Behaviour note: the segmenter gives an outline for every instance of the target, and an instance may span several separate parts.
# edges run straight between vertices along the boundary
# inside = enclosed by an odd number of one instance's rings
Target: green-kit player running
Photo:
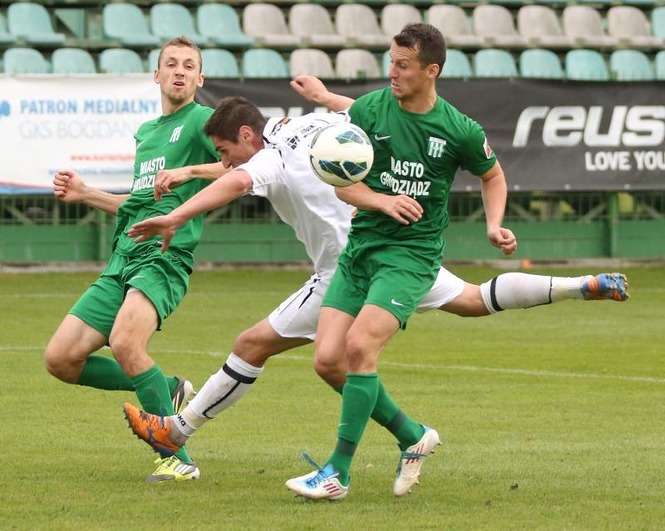
[[[117,215],[111,256],[104,271],[74,305],[51,338],[44,354],[47,370],[62,381],[100,389],[134,391],[145,410],[155,413],[172,414],[175,406],[179,407],[191,392],[191,383],[174,377],[167,378],[147,353],[150,337],[175,309],[185,295],[193,265],[193,252],[201,236],[203,217],[194,218],[178,230],[170,250],[162,255],[159,243],[151,240],[139,245],[125,233],[135,222],[169,212],[197,193],[223,171],[215,147],[202,130],[213,110],[193,102],[196,91],[203,84],[200,50],[187,38],[176,38],[166,43],[161,49],[155,80],[161,91],[162,116],[141,125],[136,135],[136,157],[130,195],[116,195],[86,186],[75,171],[61,171],[54,177],[54,194],[64,202],[81,202]],[[148,481],[196,479],[200,473],[184,448],[173,457],[164,457]],[[153,185],[158,171],[200,164],[199,175],[208,179],[193,179],[155,201]],[[115,358],[91,354],[108,344]]]
[[[337,446],[324,465],[311,473],[288,480],[286,486],[301,496],[317,499],[340,499],[347,495],[351,462],[371,413],[380,410],[400,424],[403,451],[394,490],[397,495],[405,494],[417,480],[422,460],[440,442],[436,430],[423,426],[405,415],[386,393],[377,373],[378,355],[397,330],[404,327],[420,301],[431,288],[440,266],[444,243],[442,232],[448,223],[447,199],[455,173],[460,166],[481,177],[488,236],[491,243],[507,254],[513,253],[517,245],[513,233],[501,226],[507,193],[505,177],[479,125],[437,95],[435,83],[445,60],[445,42],[440,32],[428,24],[407,25],[391,44],[390,89],[374,91],[358,99],[349,110],[351,121],[361,127],[371,139],[375,152],[374,165],[365,181],[338,191],[339,197],[358,207],[347,246],[340,257],[338,267],[323,301],[316,339],[316,356],[327,358],[345,352],[349,369],[343,391]],[[379,212],[376,206],[386,195],[408,195],[402,206],[403,223]]]

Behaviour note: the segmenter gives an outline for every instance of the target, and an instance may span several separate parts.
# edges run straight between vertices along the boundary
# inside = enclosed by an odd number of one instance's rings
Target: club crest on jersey
[[[435,137],[429,136],[428,152],[428,156],[435,158],[439,158],[443,155],[444,151],[447,141],[443,139]]]
[[[490,159],[494,153],[486,138],[485,137],[483,146],[485,155],[487,159]]]
[[[179,126],[175,128],[174,128],[171,135],[169,142],[170,143],[175,143],[179,140],[182,130],[184,126]]]

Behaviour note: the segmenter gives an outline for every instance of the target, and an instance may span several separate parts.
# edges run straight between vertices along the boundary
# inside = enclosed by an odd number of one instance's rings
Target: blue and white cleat
[[[583,283],[581,289],[582,294],[585,300],[601,300],[608,299],[621,302],[628,300],[629,296],[628,289],[628,281],[626,275],[619,273],[602,273],[597,275],[588,277]]]
[[[425,432],[419,441],[409,447],[405,450],[401,452],[396,478],[393,487],[393,492],[395,496],[402,496],[408,494],[414,485],[418,484],[420,472],[425,457],[433,453],[435,448],[441,444],[439,435],[437,431],[424,425]]]
[[[349,487],[343,485],[339,479],[339,474],[330,463],[321,469],[311,458],[305,454],[304,458],[318,468],[317,470],[301,476],[287,480],[285,484],[289,489],[297,494],[306,498],[319,500],[321,499],[336,500],[340,500],[347,496]]]

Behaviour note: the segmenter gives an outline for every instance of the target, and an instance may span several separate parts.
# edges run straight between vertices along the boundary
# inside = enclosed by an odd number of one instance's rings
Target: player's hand
[[[191,179],[191,173],[187,167],[180,168],[165,170],[160,170],[155,177],[154,192],[154,196],[156,200],[160,200],[163,195],[171,192],[173,188]]]
[[[129,229],[127,234],[137,242],[142,242],[159,234],[163,239],[161,247],[162,252],[166,251],[169,247],[172,239],[175,234],[178,225],[173,221],[169,215],[164,215],[147,219],[135,224]]]
[[[300,95],[307,100],[314,103],[322,105],[326,98],[329,92],[323,83],[317,77],[309,75],[297,75],[290,83],[291,87]]]
[[[86,185],[77,172],[70,170],[60,170],[55,175],[53,180],[54,194],[58,200],[67,203],[76,203],[83,202],[86,190]]]
[[[488,229],[487,236],[491,244],[496,247],[499,248],[504,255],[510,255],[514,253],[517,248],[517,239],[511,230],[501,227],[497,227],[492,229]]]
[[[413,222],[418,222],[421,218],[423,213],[423,209],[419,202],[407,195],[400,195],[394,196],[390,195],[386,195],[382,202],[382,212],[398,221],[400,224],[408,225]]]

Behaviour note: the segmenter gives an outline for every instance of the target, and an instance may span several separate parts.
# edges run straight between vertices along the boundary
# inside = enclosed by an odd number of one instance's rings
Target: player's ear
[[[429,64],[426,68],[427,74],[429,78],[436,80],[439,76],[440,72],[440,68],[438,64]]]
[[[247,125],[243,125],[239,127],[238,136],[238,141],[246,141],[244,142],[250,141],[253,139],[254,133],[251,127]]]

